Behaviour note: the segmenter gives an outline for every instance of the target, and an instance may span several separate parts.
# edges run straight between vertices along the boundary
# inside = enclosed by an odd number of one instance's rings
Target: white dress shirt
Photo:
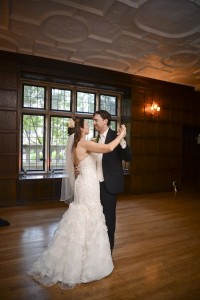
[[[102,159],[103,153],[98,153],[97,156],[97,176],[100,182],[103,182],[104,180],[102,165]],[[102,134],[101,133],[99,139],[98,143],[100,143],[104,144],[105,142],[106,137],[108,130]]]

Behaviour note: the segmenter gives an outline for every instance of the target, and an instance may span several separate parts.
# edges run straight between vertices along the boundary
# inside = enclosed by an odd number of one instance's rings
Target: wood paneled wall
[[[20,104],[20,77],[25,74],[38,74],[50,80],[57,78],[61,82],[77,82],[85,84],[89,82],[94,85],[103,86],[107,85],[113,87],[117,86],[124,93],[123,116],[128,128],[128,137],[133,153],[133,159],[130,166],[130,174],[125,176],[125,192],[135,194],[168,191],[173,189],[173,180],[181,184],[183,167],[182,152],[182,141],[183,127],[200,127],[200,93],[196,92],[190,87],[182,86],[111,71],[41,58],[0,51],[0,187],[1,191],[0,198],[0,205],[12,205],[34,201],[58,199],[59,195],[60,179],[30,181],[26,180],[19,181],[19,131],[18,108]],[[156,119],[151,118],[150,107],[153,100],[157,101],[161,107],[160,116]]]
[[[173,182],[180,186],[182,181],[182,173],[184,166],[184,162],[182,159],[182,152],[183,126],[188,126],[194,128],[199,126],[200,122],[198,118],[200,114],[200,93],[195,92],[191,87],[187,87],[148,80],[150,84],[144,83],[139,86],[135,86],[134,81],[132,85],[131,128],[131,143],[133,148],[134,156],[133,162],[131,168],[130,193],[143,193],[169,191],[174,189]],[[150,106],[154,100],[157,101],[161,108],[158,118],[152,118]],[[200,144],[199,146],[199,163],[200,161]]]
[[[15,204],[17,199],[18,183],[18,73],[12,70],[9,65],[5,68],[3,63],[1,61],[0,80],[0,187],[1,191],[0,196],[0,204],[6,204],[11,205]]]

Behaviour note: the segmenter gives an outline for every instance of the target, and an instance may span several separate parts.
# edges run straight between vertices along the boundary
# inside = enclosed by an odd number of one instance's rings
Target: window
[[[115,92],[101,91],[89,88],[79,89],[79,87],[75,86],[69,88],[64,85],[52,86],[48,83],[41,84],[35,84],[23,81],[22,85],[21,132],[21,171],[32,173],[42,173],[61,172],[65,163],[65,149],[68,137],[67,130],[67,124],[70,118],[77,115],[81,115],[88,120],[90,127],[90,132],[87,138],[90,139],[95,135],[93,124],[93,114],[96,110],[103,109],[109,111],[112,117],[111,128],[117,130],[117,125],[120,121],[121,94]]]
[[[93,113],[95,110],[95,94],[91,93],[81,92],[77,92],[77,103],[76,101],[77,107],[77,112],[84,113]]]
[[[116,116],[117,114],[117,97],[115,96],[105,95],[101,94],[100,97],[100,109],[105,110],[106,110],[112,115]]]
[[[25,84],[23,91],[23,107],[40,109],[38,108],[44,109],[45,107],[45,89],[44,87],[34,86],[26,86]]]
[[[45,138],[44,123],[45,125],[44,119],[45,121],[44,116],[40,115],[35,115],[23,114],[22,117],[22,139],[23,149],[22,153],[23,169],[25,169],[31,171],[39,171],[44,170],[44,162],[45,142]]]
[[[50,169],[53,170],[61,170],[63,169],[63,165],[65,162],[65,150],[67,138],[67,127],[66,125],[69,119],[64,117],[59,117],[53,116],[51,117],[50,136]]]
[[[69,111],[71,110],[71,90],[55,89],[51,89],[51,106],[52,110],[56,110]]]

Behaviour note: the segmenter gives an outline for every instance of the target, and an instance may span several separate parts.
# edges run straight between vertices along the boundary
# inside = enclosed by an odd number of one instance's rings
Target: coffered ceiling
[[[200,0],[9,0],[0,0],[0,50],[50,58],[80,64],[93,66],[122,72],[191,86],[200,92]]]

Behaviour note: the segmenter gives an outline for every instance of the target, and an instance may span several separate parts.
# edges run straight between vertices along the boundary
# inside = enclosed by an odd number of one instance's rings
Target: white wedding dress
[[[110,247],[105,219],[100,201],[100,197],[99,182],[96,173],[96,154],[89,154],[79,165],[79,175],[75,181],[74,201],[70,204],[68,209],[63,216],[47,248],[36,261],[28,272],[29,275],[34,277],[38,282],[46,286],[51,286],[57,283],[62,289],[72,288],[79,283],[85,283],[101,279],[109,275],[113,270],[113,265]]]

